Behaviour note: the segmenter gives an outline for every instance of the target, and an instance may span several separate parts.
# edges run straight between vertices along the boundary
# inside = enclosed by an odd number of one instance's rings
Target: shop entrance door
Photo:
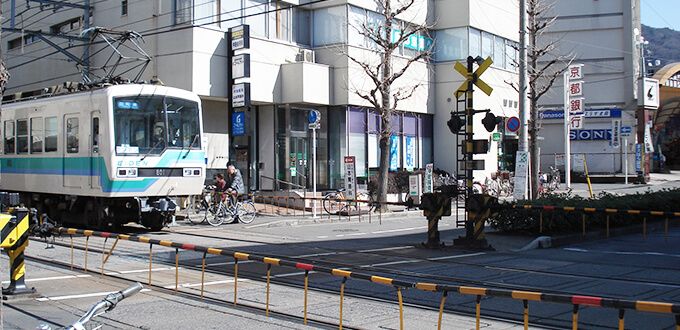
[[[290,143],[289,168],[290,178],[290,182],[296,185],[293,189],[301,189],[311,187],[310,178],[309,178],[311,163],[311,152],[308,137],[290,135]]]

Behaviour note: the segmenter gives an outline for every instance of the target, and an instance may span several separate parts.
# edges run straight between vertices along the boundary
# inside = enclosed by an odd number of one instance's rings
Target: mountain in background
[[[646,50],[645,58],[649,69],[662,67],[668,64],[676,62],[680,62],[680,31],[676,31],[668,28],[653,28],[642,24],[642,36],[650,43],[646,46]]]

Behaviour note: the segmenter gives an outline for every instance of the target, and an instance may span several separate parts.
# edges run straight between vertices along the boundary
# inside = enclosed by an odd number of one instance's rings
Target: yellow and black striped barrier
[[[403,308],[401,296],[401,289],[416,289],[432,292],[439,292],[443,294],[439,312],[439,328],[441,328],[441,316],[443,312],[444,303],[448,293],[456,293],[477,296],[476,320],[478,329],[480,320],[481,297],[495,297],[522,301],[525,309],[525,330],[528,326],[528,301],[568,304],[573,306],[573,329],[578,328],[578,310],[580,306],[584,306],[619,309],[618,325],[621,330],[624,325],[624,311],[629,310],[670,314],[675,314],[676,329],[680,330],[680,304],[633,300],[606,298],[591,296],[559,294],[465,286],[460,286],[432,283],[416,282],[327,267],[306,263],[228,250],[147,238],[123,234],[60,227],[53,231],[60,233],[74,235],[80,235],[119,239],[175,248],[176,254],[175,262],[178,270],[177,250],[181,249],[191,251],[202,252],[204,260],[207,254],[230,256],[235,260],[234,278],[234,306],[237,300],[237,269],[239,260],[247,260],[260,262],[267,265],[267,297],[266,310],[268,316],[269,306],[269,294],[270,270],[272,265],[295,268],[305,271],[305,292],[304,319],[306,325],[308,280],[309,271],[343,277],[340,304],[340,311],[342,311],[342,296],[346,280],[354,279],[392,286],[396,289],[399,300],[400,319],[403,329]],[[150,254],[149,277],[149,285],[151,285],[151,252]],[[203,285],[200,296],[203,297]],[[177,290],[177,281],[175,291]]]
[[[0,225],[1,231],[0,236],[1,242],[0,246],[8,253],[10,261],[10,283],[8,287],[1,290],[4,295],[14,295],[36,293],[33,288],[28,288],[25,283],[25,273],[24,252],[28,244],[29,230],[30,226],[28,209],[24,208],[14,208],[9,210],[9,213],[0,213]]]

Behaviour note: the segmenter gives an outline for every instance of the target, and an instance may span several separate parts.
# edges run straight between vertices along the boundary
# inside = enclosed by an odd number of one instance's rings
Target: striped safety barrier
[[[525,330],[528,325],[528,301],[547,302],[573,305],[573,324],[575,329],[578,323],[578,307],[585,306],[619,309],[619,328],[623,329],[623,316],[625,310],[631,310],[675,314],[676,324],[676,329],[680,330],[680,304],[605,298],[592,296],[570,295],[477,287],[451,285],[431,283],[415,282],[328,267],[247,253],[183,243],[148,238],[131,235],[60,227],[55,232],[72,235],[81,235],[90,236],[119,239],[168,247],[176,249],[176,268],[178,269],[177,251],[180,249],[205,253],[203,271],[205,270],[205,254],[228,256],[235,258],[234,283],[234,305],[236,305],[238,264],[238,260],[247,260],[260,262],[268,265],[267,276],[267,316],[269,309],[269,293],[270,267],[274,265],[295,268],[305,271],[305,296],[304,317],[306,325],[307,304],[308,275],[310,271],[343,277],[341,295],[344,291],[344,286],[347,279],[354,279],[392,286],[397,289],[399,300],[401,321],[403,326],[402,302],[400,289],[404,288],[443,293],[439,314],[439,327],[446,297],[450,292],[477,296],[477,325],[479,329],[481,296],[520,300],[524,302],[525,312]],[[151,253],[150,251],[149,280],[151,286]],[[203,297],[203,286],[200,293]],[[177,292],[177,280],[175,290]]]

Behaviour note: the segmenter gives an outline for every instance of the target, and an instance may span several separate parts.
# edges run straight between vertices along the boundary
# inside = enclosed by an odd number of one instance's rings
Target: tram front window
[[[114,98],[114,114],[116,150],[117,154],[160,154],[167,148],[200,148],[200,138],[198,128],[198,103],[190,101],[160,96],[132,96]]]

